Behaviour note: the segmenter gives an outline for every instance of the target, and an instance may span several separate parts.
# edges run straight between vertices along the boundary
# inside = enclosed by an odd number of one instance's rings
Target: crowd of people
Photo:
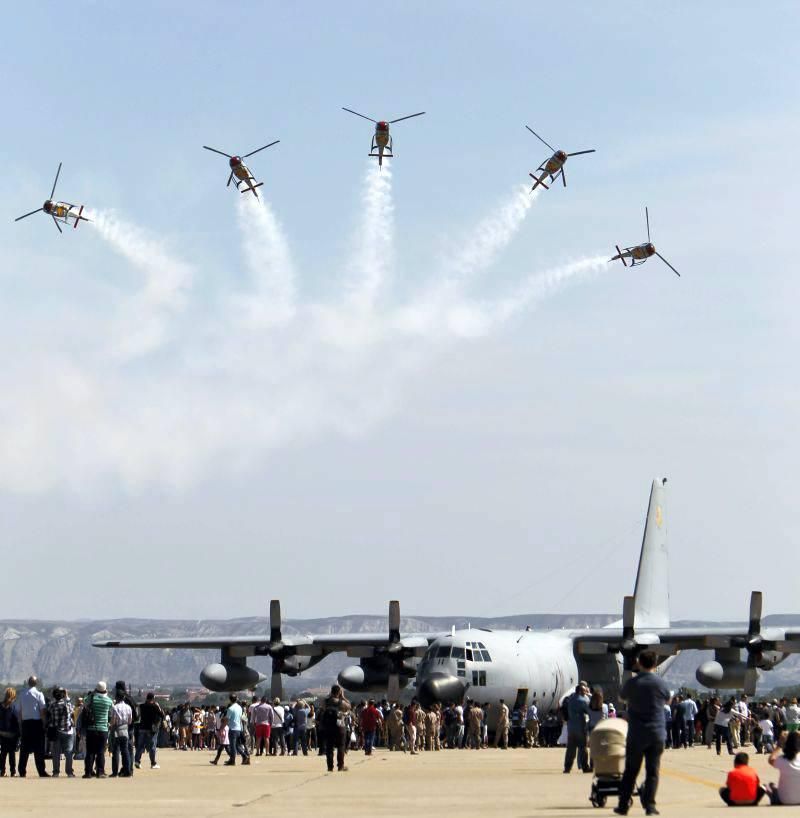
[[[424,708],[415,698],[407,705],[369,699],[352,704],[336,684],[328,697],[314,701],[300,698],[286,702],[263,695],[241,700],[233,693],[225,705],[179,705],[163,709],[150,692],[137,704],[123,681],[110,692],[104,682],[73,702],[64,687],[54,687],[47,698],[33,675],[20,693],[7,687],[0,709],[0,775],[27,777],[29,756],[33,756],[38,776],[61,776],[75,777],[74,761],[83,761],[82,778],[131,777],[146,758],[151,769],[159,769],[158,749],[215,753],[210,764],[249,765],[252,756],[325,755],[328,770],[346,770],[346,752],[359,751],[371,756],[375,747],[413,754],[450,749],[565,747],[564,772],[570,773],[575,763],[584,773],[593,771],[588,744],[592,730],[604,719],[626,717],[631,732],[643,736],[634,781],[644,759],[649,779],[653,779],[653,815],[657,772],[656,758],[664,750],[704,745],[720,754],[724,746],[735,762],[721,795],[727,803],[756,803],[766,794],[774,804],[800,804],[800,706],[795,698],[751,703],[745,695],[723,701],[713,696],[696,701],[689,693],[671,697],[662,680],[654,674],[650,685],[645,670],[623,687],[619,714],[614,704],[604,700],[603,692],[582,681],[558,709],[541,715],[536,702],[511,708],[502,700],[493,706],[469,699]],[[777,785],[762,786],[742,748],[751,746],[756,754],[766,754],[780,775]],[[496,729],[489,734],[490,715]],[[110,755],[110,774],[105,770]]]

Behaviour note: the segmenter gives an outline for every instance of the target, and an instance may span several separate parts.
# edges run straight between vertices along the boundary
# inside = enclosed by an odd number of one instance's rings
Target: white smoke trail
[[[530,208],[539,195],[541,187],[531,192],[527,185],[516,186],[510,199],[495,213],[482,220],[463,243],[460,248],[445,260],[445,269],[449,278],[462,279],[469,278],[493,265],[501,252],[509,243],[521,226]]]
[[[357,247],[353,264],[353,279],[349,287],[349,299],[356,308],[363,310],[371,309],[379,298],[389,279],[393,264],[393,206],[391,192],[391,169],[386,165],[382,171],[371,161],[364,178],[364,189],[361,201],[363,220],[357,240]]]
[[[246,262],[253,278],[253,289],[245,296],[240,296],[235,300],[244,313],[245,319],[251,326],[264,327],[286,323],[294,317],[296,300],[295,275],[289,247],[284,232],[268,202],[246,194],[239,199],[239,219],[243,237],[243,248]]]
[[[118,328],[117,339],[111,345],[111,353],[122,358],[134,358],[154,351],[165,343],[169,335],[167,322],[169,317],[181,311],[186,305],[188,291],[193,281],[193,269],[191,265],[169,253],[163,241],[154,238],[142,229],[123,220],[113,211],[92,211],[89,222],[108,243],[144,275],[144,285],[129,302]]]

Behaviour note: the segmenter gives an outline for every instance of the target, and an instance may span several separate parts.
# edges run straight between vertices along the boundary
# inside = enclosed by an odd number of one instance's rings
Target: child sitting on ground
[[[744,752],[738,752],[734,759],[734,768],[728,773],[726,786],[720,789],[720,795],[723,801],[729,806],[750,806],[758,804],[766,791],[765,787],[761,786],[758,776],[754,769],[749,766],[749,755]]]

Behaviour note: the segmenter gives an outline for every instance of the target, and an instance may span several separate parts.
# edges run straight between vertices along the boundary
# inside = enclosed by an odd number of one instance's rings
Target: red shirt
[[[757,774],[754,769],[746,765],[742,765],[736,767],[728,773],[727,780],[727,786],[729,790],[729,798],[736,803],[747,804],[752,804],[756,800],[759,783],[759,779]]]
[[[382,717],[377,708],[373,705],[369,706],[362,712],[360,721],[362,729],[366,731],[372,731],[376,729]]]

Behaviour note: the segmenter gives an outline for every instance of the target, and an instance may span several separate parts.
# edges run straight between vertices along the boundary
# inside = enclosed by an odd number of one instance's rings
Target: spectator
[[[133,722],[133,710],[125,700],[125,690],[117,687],[115,694],[115,702],[112,709],[110,725],[112,740],[112,777],[128,777],[132,775],[130,737],[131,726]]]
[[[82,722],[86,730],[86,748],[83,778],[105,778],[105,758],[108,736],[110,715],[114,704],[107,694],[107,687],[105,681],[98,681],[95,690],[87,695],[82,714]]]
[[[228,766],[234,766],[236,763],[236,758],[239,753],[242,757],[242,765],[250,765],[250,757],[246,746],[241,740],[243,725],[243,711],[241,706],[238,702],[236,694],[231,693],[229,698],[230,704],[226,711],[225,717],[227,725],[229,728],[229,760],[224,763]]]
[[[6,759],[8,759],[11,778],[17,775],[16,759],[16,750],[20,732],[19,721],[15,711],[16,689],[8,686],[5,691],[3,702],[0,706],[0,777],[4,777],[6,773]]]
[[[714,721],[714,729],[717,755],[721,755],[721,743],[724,738],[730,756],[734,754],[733,744],[730,729],[730,723],[736,719],[736,714],[734,710],[735,700],[731,699],[717,711]]]
[[[27,763],[29,755],[33,753],[36,767],[39,777],[50,777],[45,768],[45,734],[46,704],[44,696],[37,688],[38,680],[36,676],[31,676],[28,680],[26,689],[21,693],[16,702],[16,711],[21,729],[21,744],[18,767],[19,777],[26,778]]]
[[[305,701],[301,699],[296,702],[294,709],[294,724],[293,755],[298,756],[298,744],[301,748],[304,756],[308,755],[308,727],[310,711]]]
[[[135,767],[139,770],[142,754],[148,752],[152,769],[160,769],[156,759],[157,747],[157,739],[164,716],[163,710],[155,700],[154,692],[148,692],[145,702],[140,706],[140,725],[135,757]]]
[[[277,755],[278,748],[280,748],[280,756],[284,755],[287,749],[284,733],[285,709],[280,703],[280,699],[276,697],[273,701],[272,706],[273,716],[270,737],[270,755]]]
[[[570,773],[577,753],[577,759],[578,767],[584,772],[590,772],[587,749],[589,709],[588,685],[584,682],[579,682],[574,693],[565,701],[567,717],[567,742],[564,761],[564,773]]]
[[[726,786],[720,789],[720,795],[723,801],[729,806],[752,806],[757,805],[766,792],[765,788],[761,785],[757,774],[754,769],[749,766],[749,755],[744,752],[740,752],[735,755],[734,762],[734,768],[728,773]]]
[[[252,707],[252,716],[255,735],[255,743],[256,755],[260,756],[266,753],[269,754],[270,744],[270,739],[273,715],[273,709],[268,700],[267,696],[263,695],[259,703]]]
[[[73,707],[64,688],[55,687],[52,692],[53,698],[47,707],[47,729],[50,742],[52,759],[52,775],[57,778],[60,774],[60,764],[62,752],[65,757],[65,772],[67,777],[74,778],[73,762],[74,738]]]
[[[370,757],[374,745],[376,732],[382,723],[382,717],[380,712],[376,707],[374,699],[370,699],[366,707],[362,710],[360,718],[360,726],[363,733],[365,755]]]
[[[800,805],[800,757],[798,753],[800,749],[800,732],[794,731],[781,735],[778,745],[769,756],[768,763],[779,771],[779,780],[777,786],[770,783],[768,791],[772,805]]]

